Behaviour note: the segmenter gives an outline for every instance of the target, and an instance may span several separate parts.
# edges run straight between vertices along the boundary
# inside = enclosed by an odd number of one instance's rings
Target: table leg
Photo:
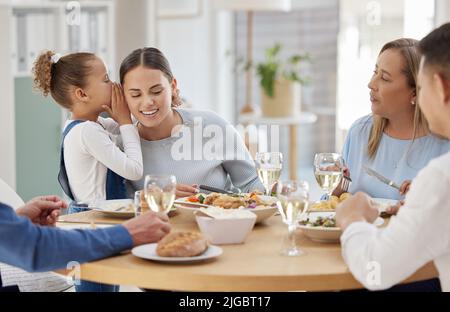
[[[297,125],[290,125],[289,128],[290,133],[289,152],[289,175],[291,180],[296,180],[297,178]]]

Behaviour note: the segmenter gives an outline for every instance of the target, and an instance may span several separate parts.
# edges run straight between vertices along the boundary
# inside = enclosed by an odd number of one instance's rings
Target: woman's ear
[[[417,94],[416,90],[413,90],[412,96],[411,99],[411,105],[415,105],[417,102]]]
[[[177,82],[176,78],[173,78],[172,83],[171,81],[171,85],[172,93],[175,94],[176,94],[177,89],[178,91],[177,86]]]
[[[175,78],[172,81],[171,85],[172,91],[172,107],[177,107],[183,104],[183,103],[180,96],[180,92],[178,88],[177,87],[177,82]]]

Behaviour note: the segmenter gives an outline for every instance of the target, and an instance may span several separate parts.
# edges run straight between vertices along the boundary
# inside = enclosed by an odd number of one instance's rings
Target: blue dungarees
[[[79,203],[75,202],[73,194],[70,188],[64,158],[64,141],[67,134],[77,125],[83,122],[83,120],[74,120],[66,127],[63,133],[62,138],[60,161],[60,170],[58,176],[58,180],[65,194],[72,200],[69,206],[68,213],[75,213],[89,210],[87,203]],[[125,183],[125,179],[109,169],[107,170],[106,189],[106,200],[120,199],[127,199]],[[81,281],[81,285],[77,286],[76,287],[77,292],[118,292],[119,287],[115,285],[109,285],[85,281]]]

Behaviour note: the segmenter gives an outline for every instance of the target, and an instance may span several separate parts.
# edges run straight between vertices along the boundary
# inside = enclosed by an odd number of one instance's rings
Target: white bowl
[[[306,236],[313,241],[324,243],[340,243],[340,237],[342,233],[341,229],[337,227],[316,227],[301,225],[297,226],[303,233]]]
[[[302,225],[298,225],[298,227],[302,232],[306,236],[313,241],[324,243],[340,243],[340,237],[342,234],[342,230],[338,227],[328,227],[318,226]],[[335,212],[312,212],[309,214],[313,222],[318,216],[324,217],[331,216],[335,215]],[[383,225],[384,221],[382,218],[378,217],[373,224],[379,227]]]
[[[224,244],[237,244],[244,243],[246,238],[253,228],[257,217],[254,215],[249,217],[241,218],[219,219],[203,216],[194,216],[201,231],[211,244],[219,245]]]

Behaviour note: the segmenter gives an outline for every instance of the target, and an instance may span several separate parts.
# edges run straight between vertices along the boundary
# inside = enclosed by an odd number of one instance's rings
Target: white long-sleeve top
[[[428,262],[433,261],[439,273],[439,278],[443,291],[450,291],[450,152],[431,161],[415,178],[405,199],[405,204],[400,210],[397,216],[391,218],[390,222],[386,228],[381,229],[365,222],[356,222],[348,226],[341,237],[342,251],[344,259],[355,278],[367,288],[373,290],[385,289],[403,281]]]
[[[106,199],[106,177],[108,168],[128,180],[139,180],[143,174],[143,162],[139,135],[136,126],[131,124],[119,126],[113,119],[99,117],[98,122],[86,121],[77,125],[68,133],[64,141],[64,154],[66,169],[70,187],[76,201],[92,203],[98,200]],[[73,120],[68,120],[65,125],[66,128]]]

